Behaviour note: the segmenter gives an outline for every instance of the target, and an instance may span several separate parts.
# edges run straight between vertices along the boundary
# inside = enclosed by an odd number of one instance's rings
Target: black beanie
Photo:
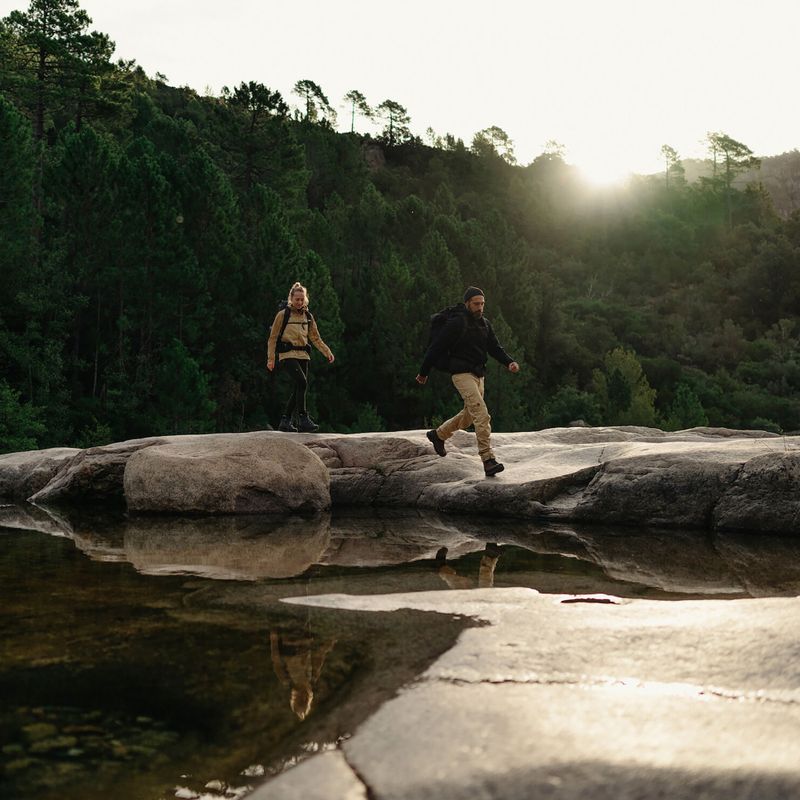
[[[463,302],[466,304],[472,298],[476,296],[484,296],[484,291],[477,287],[471,286],[466,289],[463,298]]]

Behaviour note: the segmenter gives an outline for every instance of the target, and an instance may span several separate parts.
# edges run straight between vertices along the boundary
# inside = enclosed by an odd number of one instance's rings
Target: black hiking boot
[[[277,430],[284,432],[298,432],[298,429],[294,425],[290,417],[285,415],[281,417],[279,425]]]
[[[435,429],[427,432],[426,436],[432,444],[436,453],[441,457],[445,457],[446,453],[444,441],[438,435]]]
[[[434,563],[434,567],[438,569],[442,567],[446,564],[446,560],[448,551],[448,547],[441,547],[437,552],[435,556]]]
[[[491,458],[483,462],[484,471],[487,477],[491,477],[496,475],[504,470],[504,465]]]
[[[485,545],[485,555],[491,558],[499,558],[501,552],[498,543],[490,542]]]
[[[305,433],[312,433],[317,431],[319,427],[309,416],[306,412],[299,415],[299,424],[298,422],[299,431]]]

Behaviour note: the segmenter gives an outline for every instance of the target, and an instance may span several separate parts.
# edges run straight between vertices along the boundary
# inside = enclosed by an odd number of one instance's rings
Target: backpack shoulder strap
[[[465,312],[463,305],[456,305],[449,309],[451,318],[453,316],[460,318],[460,325],[459,340],[465,334],[469,320],[467,315]]]
[[[279,334],[277,338],[277,342],[281,342],[284,333],[288,323],[291,312],[291,308],[287,304],[284,308],[284,314],[282,323]]]

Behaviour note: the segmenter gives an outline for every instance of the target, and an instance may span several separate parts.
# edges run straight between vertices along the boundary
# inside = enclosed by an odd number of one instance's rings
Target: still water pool
[[[702,597],[735,598],[800,593],[800,544],[792,539],[742,535],[722,537],[693,532],[583,529],[419,514],[320,516],[312,518],[165,519],[49,512],[29,506],[0,507],[0,687],[1,797],[149,800],[179,797],[241,797],[265,778],[313,752],[332,747],[453,643],[468,621],[423,613],[364,614],[283,604],[280,598],[341,592],[364,594],[477,587],[524,586],[551,593],[604,593],[671,600]]]

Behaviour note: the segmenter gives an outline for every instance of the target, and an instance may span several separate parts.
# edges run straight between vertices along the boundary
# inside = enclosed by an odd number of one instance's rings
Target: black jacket
[[[448,370],[451,374],[470,372],[478,377],[485,376],[487,357],[489,355],[507,367],[513,360],[500,345],[489,321],[484,317],[477,319],[471,315],[465,307],[464,314],[454,315],[445,325],[440,334],[431,344],[425,355],[419,374],[427,377],[434,362],[438,360],[439,356],[449,351]]]

